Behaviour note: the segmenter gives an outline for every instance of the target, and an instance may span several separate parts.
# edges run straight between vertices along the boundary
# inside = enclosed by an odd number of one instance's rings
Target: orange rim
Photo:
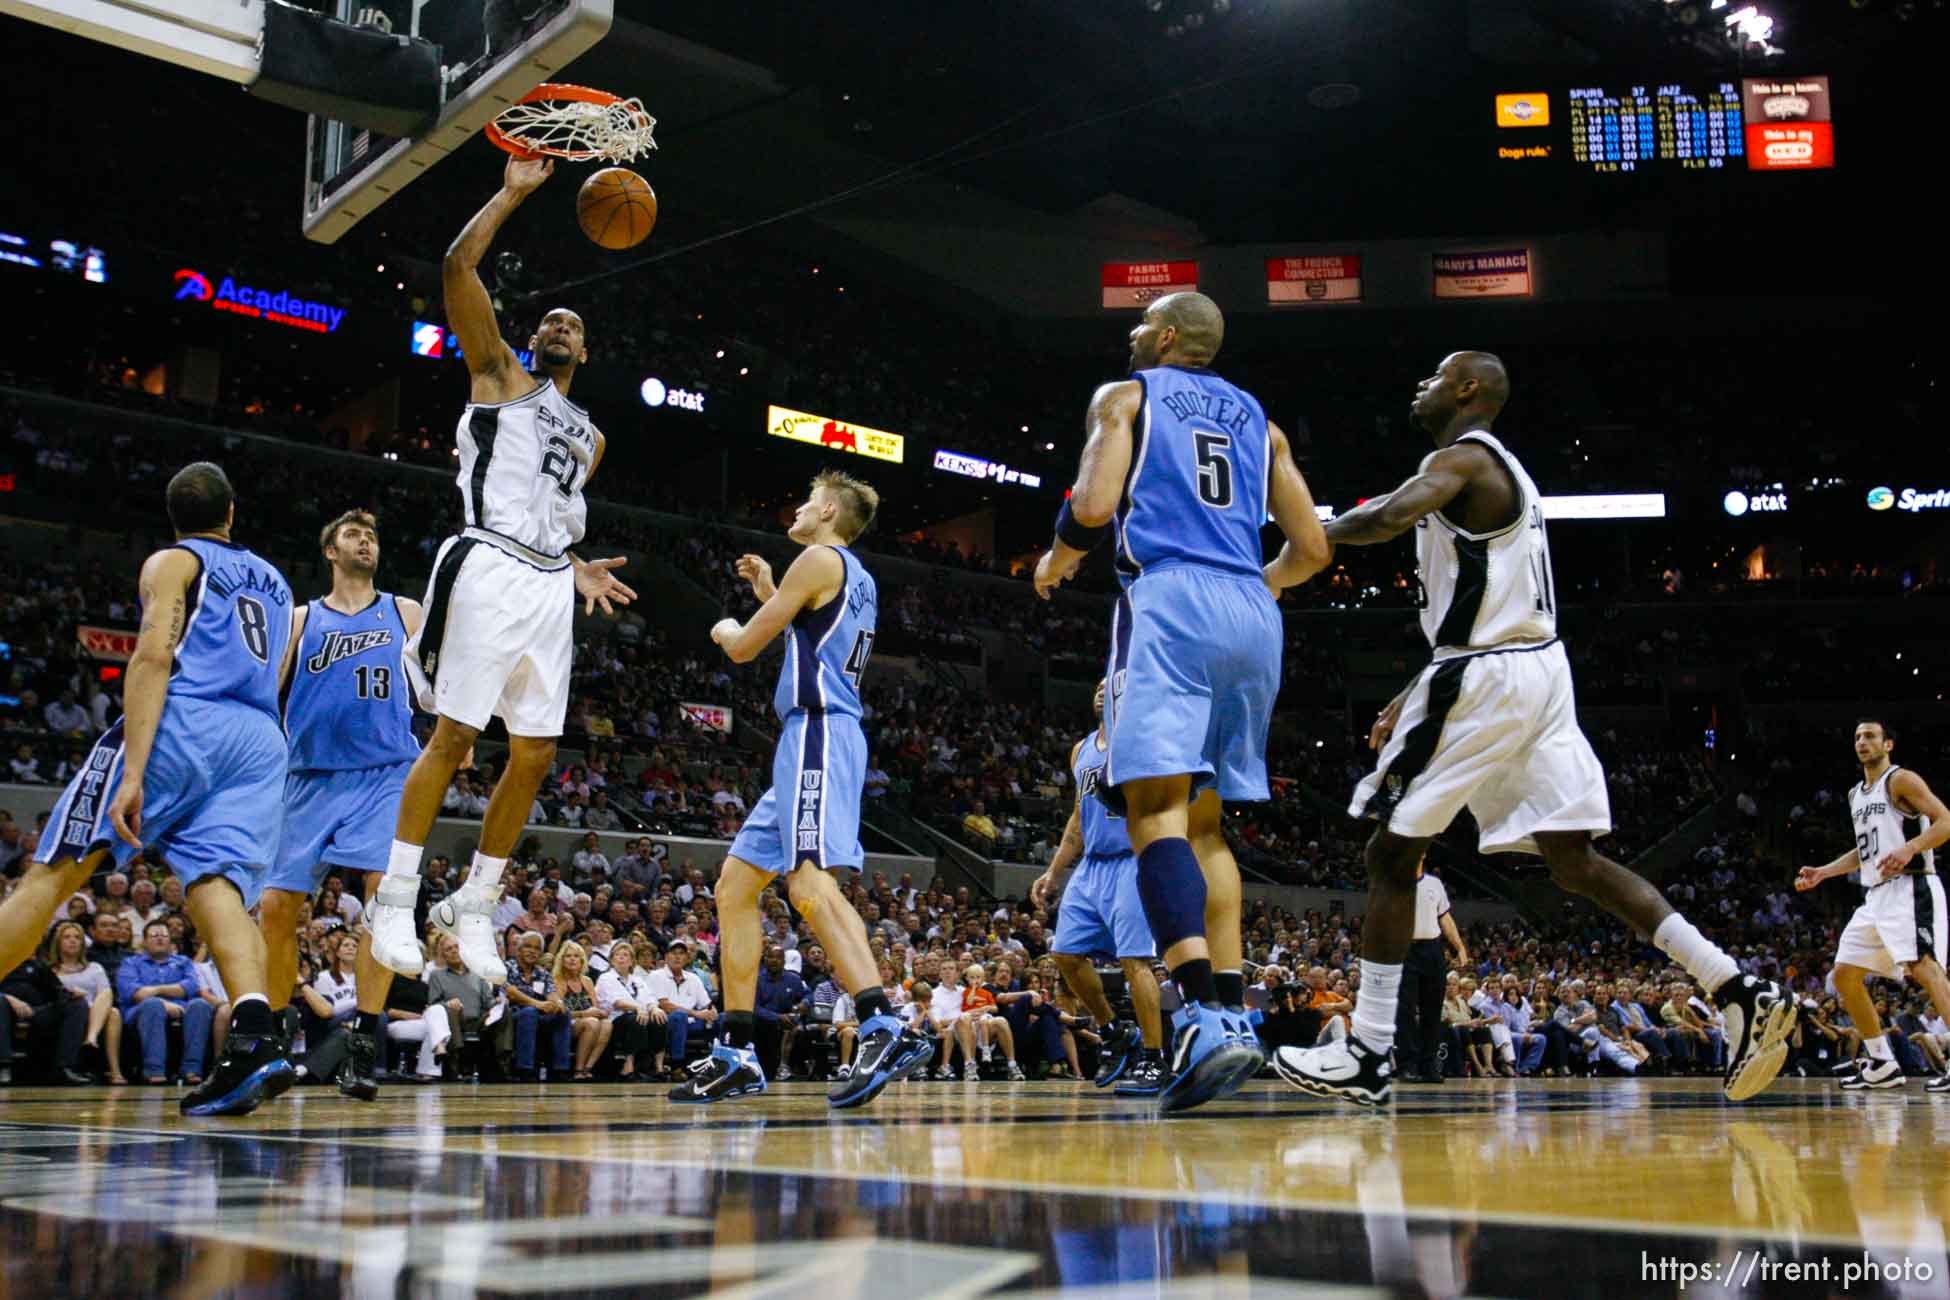
[[[522,104],[551,100],[582,102],[606,106],[623,102],[622,96],[578,84],[543,82],[514,102]],[[484,134],[497,147],[518,158],[529,160],[544,156],[553,156],[577,160],[597,156],[585,151],[532,148],[501,129],[498,118],[485,125]]]

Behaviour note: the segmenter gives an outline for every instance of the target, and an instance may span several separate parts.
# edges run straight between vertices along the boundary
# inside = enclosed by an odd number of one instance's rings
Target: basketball
[[[577,207],[579,225],[588,238],[605,249],[622,250],[636,246],[650,235],[657,219],[658,207],[655,192],[641,176],[625,168],[611,167],[594,173],[583,184],[578,194]]]

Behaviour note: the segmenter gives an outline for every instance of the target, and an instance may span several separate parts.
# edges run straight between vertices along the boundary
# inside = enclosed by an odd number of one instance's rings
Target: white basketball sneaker
[[[464,964],[470,972],[498,987],[506,982],[507,970],[496,949],[491,916],[503,892],[499,885],[483,891],[470,881],[449,897],[434,904],[429,913],[430,927],[457,940]]]
[[[366,918],[371,935],[371,952],[381,965],[399,974],[411,977],[418,976],[424,967],[424,953],[419,940],[414,911],[420,884],[419,878],[388,874],[382,877],[374,897],[367,905]]]

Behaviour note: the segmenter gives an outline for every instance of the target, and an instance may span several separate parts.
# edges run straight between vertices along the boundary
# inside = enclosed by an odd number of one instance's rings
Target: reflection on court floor
[[[1063,1085],[902,1084],[867,1111],[830,1115],[818,1089],[782,1087],[755,1101],[682,1112],[637,1089],[392,1089],[374,1106],[304,1089],[240,1123],[186,1122],[161,1090],[11,1091],[0,1105],[0,1213],[6,1297],[87,1294],[631,1295],[970,1296],[987,1294],[1282,1295],[1328,1284],[1412,1295],[1712,1294],[1950,1295],[1950,1102],[1922,1095],[1842,1094],[1822,1084],[1786,1083],[1750,1106],[1727,1107],[1709,1084],[1613,1082],[1487,1084],[1402,1091],[1392,1114],[1330,1109],[1270,1083],[1187,1119],[1159,1120],[1150,1107]]]

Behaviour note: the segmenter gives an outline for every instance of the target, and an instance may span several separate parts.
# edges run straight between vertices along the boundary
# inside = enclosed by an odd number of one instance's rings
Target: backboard
[[[335,0],[337,17],[350,22],[361,12],[375,7],[386,11],[396,33],[426,38],[442,46],[443,101],[437,124],[418,138],[398,139],[314,115],[308,124],[303,203],[303,233],[315,242],[332,243],[430,167],[468,142],[496,115],[601,40],[611,27],[615,0]]]

